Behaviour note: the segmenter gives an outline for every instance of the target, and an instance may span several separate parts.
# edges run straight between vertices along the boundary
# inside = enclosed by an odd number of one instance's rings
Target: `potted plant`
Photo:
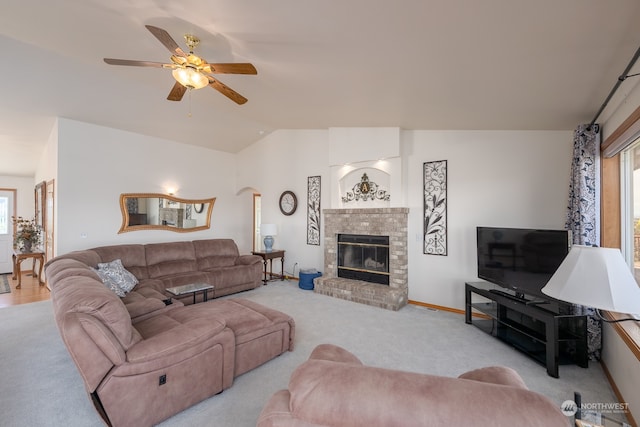
[[[13,216],[12,219],[15,227],[14,244],[14,249],[19,249],[23,252],[31,252],[34,248],[38,248],[41,242],[41,237],[42,229],[40,225],[36,224],[35,219],[28,220],[20,216],[17,217]]]

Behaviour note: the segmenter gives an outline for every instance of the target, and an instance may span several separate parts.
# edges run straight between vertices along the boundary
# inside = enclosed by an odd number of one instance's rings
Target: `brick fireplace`
[[[398,310],[408,303],[408,270],[407,233],[408,208],[371,208],[369,209],[327,209],[323,210],[324,218],[324,276],[314,279],[314,291],[318,293],[357,302],[392,310]],[[387,285],[338,277],[338,238],[339,234],[353,234],[389,237],[389,284]]]

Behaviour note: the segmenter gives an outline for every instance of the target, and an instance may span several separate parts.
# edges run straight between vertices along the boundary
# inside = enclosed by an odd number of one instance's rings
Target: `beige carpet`
[[[299,289],[296,282],[283,281],[230,297],[244,297],[290,314],[296,321],[295,349],[235,379],[233,386],[219,395],[210,398],[163,422],[160,426],[254,426],[262,408],[275,391],[286,388],[292,370],[305,360],[316,345],[327,342],[342,346],[357,355],[366,364],[409,371],[454,376],[475,368],[492,365],[506,365],[516,369],[531,389],[546,395],[559,404],[573,397],[573,391],[581,391],[584,402],[616,402],[615,397],[599,364],[591,361],[588,370],[570,364],[560,366],[560,378],[549,378],[544,367],[473,326],[464,324],[464,316],[412,306],[394,312],[336,299]],[[0,309],[0,375],[0,424],[10,426],[103,426],[88,398],[81,379],[61,340],[53,319],[51,301],[47,301]]]

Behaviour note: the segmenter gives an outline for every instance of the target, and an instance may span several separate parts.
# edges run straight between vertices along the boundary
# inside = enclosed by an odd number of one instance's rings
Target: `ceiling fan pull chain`
[[[190,89],[188,90],[189,96],[189,110],[188,117],[190,118],[192,117],[191,106],[192,103],[191,98],[191,94],[192,90]]]

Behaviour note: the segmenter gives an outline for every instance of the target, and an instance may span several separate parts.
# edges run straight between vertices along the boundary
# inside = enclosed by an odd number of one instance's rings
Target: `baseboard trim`
[[[424,307],[429,309],[450,312],[456,314],[465,315],[465,310],[458,309],[449,307],[436,305],[413,300],[408,300],[408,304]],[[490,317],[482,313],[472,312],[472,316],[475,317],[485,319],[490,319]]]
[[[413,300],[408,300],[408,303],[414,305],[421,306],[426,308],[433,309],[441,311],[445,311],[463,315],[466,314],[464,310],[457,309],[449,307],[436,305]]]
[[[614,393],[618,399],[619,402],[626,402],[620,391],[617,386],[611,374],[604,361],[600,359],[600,363],[607,378],[611,386]],[[625,414],[630,424],[634,427],[638,427],[638,425],[630,411]]]

